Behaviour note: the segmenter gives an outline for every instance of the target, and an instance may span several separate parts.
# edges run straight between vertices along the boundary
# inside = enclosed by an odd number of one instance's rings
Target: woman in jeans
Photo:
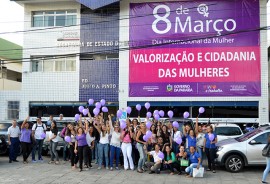
[[[20,139],[22,150],[23,158],[23,162],[24,164],[28,163],[28,158],[31,153],[32,148],[31,145],[32,147],[31,140],[31,134],[32,132],[30,128],[29,130],[29,125],[28,121],[27,123],[28,119],[29,118],[25,119],[21,126],[21,135]]]
[[[143,136],[146,135],[146,127],[145,123],[141,123],[140,126],[140,130],[138,130],[136,138],[137,143],[137,147],[139,152],[140,157],[138,163],[138,167],[137,172],[142,173],[143,173],[143,167],[145,163],[146,157],[145,150],[147,147],[147,142],[144,141]]]
[[[100,129],[99,126],[98,127],[97,122],[94,122],[94,125],[98,132],[99,132],[100,136],[100,138],[98,146],[98,155],[99,153],[98,160],[98,170],[100,170],[102,165],[103,159],[104,154],[105,156],[105,161],[107,171],[109,168],[109,160],[108,156],[109,150],[109,141],[110,127],[105,125],[103,122],[103,120],[100,116],[100,122],[98,123],[102,124]]]
[[[206,154],[208,161],[208,167],[207,171],[211,171],[211,169],[213,173],[216,173],[215,168],[215,162],[214,162],[216,154],[216,145],[215,145],[217,142],[217,136],[214,132],[213,134],[213,129],[211,125],[207,125],[207,133],[205,135],[204,142],[204,146],[203,150]],[[212,134],[214,135],[214,139],[212,142],[209,138],[209,134],[210,135]]]
[[[172,150],[175,154],[179,153],[179,144],[175,142],[176,139],[180,137],[181,138],[182,138],[182,134],[181,131],[178,130],[178,127],[173,127],[171,134],[172,138]]]
[[[54,119],[51,123],[51,126],[49,134],[50,149],[51,159],[49,162],[49,164],[54,163],[54,158],[56,158],[56,160],[55,164],[59,165],[59,157],[56,149],[58,144],[58,138],[57,140],[58,131],[57,124],[56,126],[56,122]]]
[[[69,146],[70,156],[71,165],[72,169],[75,169],[76,167],[77,161],[78,163],[78,158],[77,154],[75,154],[74,150],[75,150],[76,134],[75,128],[74,128],[73,124],[70,123],[68,126],[65,136],[69,136],[71,138],[71,142],[69,142]]]
[[[198,116],[196,119],[195,133],[196,135],[196,149],[200,156],[203,161],[203,156],[202,152],[203,154],[204,138],[205,134],[202,131],[202,126],[198,124]]]
[[[266,180],[268,174],[270,170],[270,153],[268,153],[268,155],[266,157],[266,164],[267,164],[263,174],[262,181],[262,183],[267,183]],[[270,145],[270,136],[268,136],[268,142],[266,146],[264,147],[269,147]]]
[[[127,127],[123,130],[122,130],[120,138],[121,138],[122,142],[122,143],[121,147],[124,159],[124,169],[128,171],[129,165],[131,170],[134,170],[134,165],[132,157],[132,139],[134,135],[134,129],[132,125],[130,125],[129,120],[128,118],[127,121]]]
[[[86,132],[89,130],[85,130],[85,132],[82,127],[79,127],[77,130],[76,142],[75,143],[75,149],[74,151],[77,155],[78,153],[79,161],[79,165],[80,169],[79,171],[81,172],[83,168],[83,161],[84,159],[86,163],[84,164],[88,166],[87,159],[88,159],[87,152],[87,148],[88,146],[86,138]],[[86,121],[85,123],[87,123]]]
[[[112,172],[113,168],[113,164],[115,156],[116,156],[116,165],[115,169],[118,170],[120,169],[118,167],[120,155],[121,149],[120,128],[118,123],[115,123],[114,127],[112,124],[112,120],[110,115],[107,117],[109,118],[110,132],[112,136],[111,138],[110,145],[110,169]]]

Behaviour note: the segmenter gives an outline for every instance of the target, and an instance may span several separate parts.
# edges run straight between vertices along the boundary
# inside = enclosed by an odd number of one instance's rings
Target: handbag
[[[204,167],[200,167],[199,169],[195,168],[193,168],[193,176],[194,178],[203,177],[204,173]]]
[[[270,144],[268,144],[263,148],[262,152],[262,156],[267,157],[269,157],[270,155],[269,154],[270,148]]]
[[[188,167],[189,165],[189,161],[185,159],[181,159],[180,162],[180,166],[184,166]]]

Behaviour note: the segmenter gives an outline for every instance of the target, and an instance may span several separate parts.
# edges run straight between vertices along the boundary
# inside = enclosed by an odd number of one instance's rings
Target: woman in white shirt
[[[103,159],[104,154],[105,156],[106,168],[108,171],[109,167],[109,160],[108,156],[109,150],[109,141],[110,127],[105,125],[103,122],[103,119],[100,115],[100,122],[98,123],[102,124],[101,129],[97,124],[97,122],[94,122],[94,125],[97,130],[98,131],[100,135],[100,139],[98,147],[98,170],[100,170],[102,165]]]
[[[202,160],[203,158],[203,154],[204,140],[205,134],[203,133],[202,126],[198,124],[198,116],[196,119],[195,133],[196,135],[196,149],[199,154],[201,158]]]
[[[180,137],[182,138],[182,134],[181,131],[178,130],[178,127],[173,127],[172,134],[171,132],[172,140],[172,151],[176,154],[180,153],[179,152],[179,146],[175,141],[176,139]]]
[[[110,114],[108,117],[109,119],[110,131],[111,135],[110,148],[110,169],[112,172],[113,168],[113,162],[116,155],[116,165],[115,169],[118,170],[120,169],[118,167],[120,155],[121,149],[121,141],[120,136],[121,136],[119,124],[117,122],[113,127],[112,122]]]
[[[56,149],[58,144],[58,140],[57,137],[58,133],[58,129],[56,123],[56,122],[54,119],[51,123],[51,126],[49,134],[50,149],[51,159],[49,162],[49,164],[54,163],[54,158],[56,158],[56,160],[55,164],[58,165],[59,163],[59,157]]]

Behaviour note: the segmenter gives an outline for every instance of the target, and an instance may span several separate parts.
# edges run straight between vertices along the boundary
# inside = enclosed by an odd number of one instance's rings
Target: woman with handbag
[[[189,166],[189,161],[187,157],[187,152],[185,152],[185,148],[182,144],[179,149],[180,152],[176,155],[176,157],[179,163],[180,167],[178,175],[181,175],[183,170],[184,172],[186,168],[187,167]]]
[[[266,156],[266,164],[267,164],[263,174],[262,181],[262,183],[267,183],[266,180],[268,174],[270,170],[270,136],[268,136],[268,142],[267,144],[262,151],[262,154],[265,158]]]

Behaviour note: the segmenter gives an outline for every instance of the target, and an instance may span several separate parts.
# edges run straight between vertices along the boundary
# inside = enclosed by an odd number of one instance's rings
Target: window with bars
[[[38,56],[31,56],[32,66],[32,72],[55,72],[72,71],[76,71],[76,56],[64,57]]]
[[[9,120],[14,119],[19,119],[19,115],[20,103],[19,101],[8,101],[8,105],[7,116]]]
[[[76,25],[77,23],[77,11],[75,10],[61,10],[57,11],[38,11],[32,12],[32,26],[35,27],[50,27],[63,26],[67,26]]]

